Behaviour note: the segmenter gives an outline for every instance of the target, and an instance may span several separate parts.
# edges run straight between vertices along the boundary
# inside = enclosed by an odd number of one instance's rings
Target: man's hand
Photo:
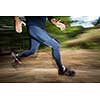
[[[16,32],[21,33],[22,31],[22,22],[17,15],[16,17],[15,15],[15,28]]]
[[[66,25],[60,22],[62,21],[60,20],[57,21],[54,17],[52,20],[51,18],[51,22],[55,25],[57,25],[55,26],[61,29],[59,30],[63,30],[62,31],[66,29]]]
[[[61,29],[62,31],[66,29],[66,25],[60,22],[60,21],[61,20],[57,21],[56,25],[59,29],[60,27],[60,31]]]

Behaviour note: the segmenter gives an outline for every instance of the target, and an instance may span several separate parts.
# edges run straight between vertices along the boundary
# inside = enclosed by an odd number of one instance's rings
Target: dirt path
[[[73,82],[100,82],[100,54],[99,50],[92,51],[86,50],[63,50],[62,49],[61,54],[63,61],[63,63],[70,68],[75,69],[76,73],[76,75],[75,77],[59,76],[57,73],[57,69],[54,61],[51,56],[50,52],[39,51],[38,55],[33,55],[29,57],[23,59],[23,64],[19,66],[20,65],[15,66],[11,64],[12,60],[13,59],[9,56],[11,55],[5,56],[1,56],[0,59],[0,82],[34,82],[38,83],[36,82],[68,82],[66,83]],[[14,68],[15,67],[17,68]]]

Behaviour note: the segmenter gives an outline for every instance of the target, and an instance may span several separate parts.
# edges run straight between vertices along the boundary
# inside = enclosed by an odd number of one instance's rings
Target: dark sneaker
[[[11,54],[14,60],[14,63],[18,64],[22,64],[21,60],[17,57],[15,52],[12,52]]]
[[[58,74],[60,75],[64,75],[72,77],[75,76],[75,71],[70,70],[66,68],[65,69],[64,71],[60,71],[59,69]]]

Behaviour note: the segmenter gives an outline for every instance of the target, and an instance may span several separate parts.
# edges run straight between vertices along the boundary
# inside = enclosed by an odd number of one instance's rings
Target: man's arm
[[[26,22],[26,20],[24,16],[16,16],[14,17],[15,21],[15,28],[16,32],[21,33],[22,31],[22,23],[25,27],[26,25],[25,20]]]
[[[22,23],[19,17],[20,16],[16,16],[14,17],[15,21],[15,28],[16,32],[21,33],[22,31]]]
[[[66,25],[63,23],[61,23],[61,20],[58,20],[52,17],[53,16],[48,16],[48,20],[57,27],[61,29],[59,30],[65,30],[66,29]]]

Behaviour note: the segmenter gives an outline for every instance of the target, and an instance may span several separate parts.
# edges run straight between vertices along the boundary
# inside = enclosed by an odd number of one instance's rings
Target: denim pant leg
[[[31,36],[36,40],[39,41],[39,42],[51,47],[52,49],[52,53],[53,57],[56,62],[57,66],[58,66],[59,70],[63,70],[63,69],[61,61],[60,52],[59,47],[59,43],[54,39],[43,29],[39,27],[35,26],[29,26],[28,28]]]
[[[44,42],[44,44],[50,46],[52,49],[52,55],[53,57],[56,62],[57,66],[58,66],[59,70],[63,71],[63,66],[61,61],[60,50],[59,44],[56,40],[52,38],[52,39]]]
[[[29,49],[24,51],[17,56],[20,57],[26,57],[30,55],[35,53],[38,49],[40,44],[39,42],[30,37],[29,45]]]

